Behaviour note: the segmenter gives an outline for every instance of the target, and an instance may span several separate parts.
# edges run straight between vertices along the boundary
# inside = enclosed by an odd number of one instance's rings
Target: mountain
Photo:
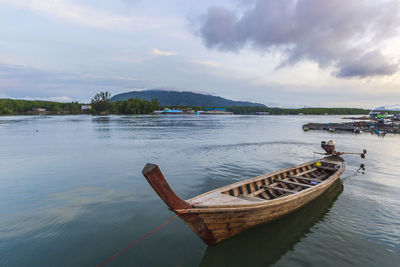
[[[185,106],[208,107],[221,107],[244,106],[266,106],[261,104],[243,101],[235,101],[216,96],[202,94],[185,91],[180,92],[178,91],[172,91],[158,90],[154,90],[138,91],[133,91],[125,93],[118,94],[112,97],[111,101],[127,100],[131,98],[137,98],[149,101],[156,99],[160,102],[161,106]]]

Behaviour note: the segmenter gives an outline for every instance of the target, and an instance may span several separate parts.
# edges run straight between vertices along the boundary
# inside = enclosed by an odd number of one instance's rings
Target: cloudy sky
[[[248,100],[275,106],[311,106],[372,107],[400,103],[400,0],[202,0],[159,0],[155,1],[133,0],[0,0],[0,97],[68,101],[89,101],[92,96],[101,90],[107,90],[114,95],[122,92],[155,88],[193,91],[217,95],[236,100]]]

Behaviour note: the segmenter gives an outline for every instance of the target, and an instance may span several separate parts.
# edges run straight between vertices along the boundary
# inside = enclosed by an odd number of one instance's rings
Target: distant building
[[[45,108],[33,108],[33,111],[37,113],[46,113],[47,111],[47,109]]]
[[[165,108],[167,109],[156,111],[154,111],[153,114],[158,115],[164,115],[168,114],[173,115],[178,115],[183,114],[183,111],[181,110],[175,109],[171,109]]]
[[[386,119],[388,117],[389,113],[388,114],[387,110],[383,110],[375,109],[376,110],[372,110],[369,114],[370,118],[373,119]]]
[[[172,109],[165,109],[167,110],[162,110],[164,111],[160,114],[169,114],[176,115],[183,114],[183,111],[182,110]]]
[[[221,111],[226,112],[226,108],[204,108],[204,111]]]
[[[157,111],[153,111],[154,116],[155,115],[159,115],[162,114],[163,110],[155,110]]]
[[[226,108],[206,108],[202,111],[198,111],[197,110],[196,115],[233,115],[233,112],[230,112],[226,111]]]
[[[270,113],[268,112],[256,112],[253,114],[258,115],[270,115]]]
[[[90,110],[91,109],[91,105],[81,105],[81,110]]]
[[[190,108],[185,108],[187,109],[182,109],[183,114],[185,114],[194,115],[195,113],[195,111]]]

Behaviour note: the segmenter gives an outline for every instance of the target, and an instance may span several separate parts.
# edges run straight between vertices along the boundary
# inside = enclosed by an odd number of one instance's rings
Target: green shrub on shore
[[[157,99],[153,99],[151,102],[149,101],[139,99],[135,98],[132,98],[125,101],[114,101],[110,103],[109,104],[109,112],[113,114],[150,114],[154,111],[159,109],[160,108]]]
[[[95,114],[99,114],[103,113],[108,112],[111,95],[110,93],[106,91],[107,92],[102,92],[98,93],[93,97],[91,101],[92,113]]]
[[[81,106],[78,102],[64,103],[55,102],[49,101],[36,101],[24,100],[4,99],[0,99],[0,115],[12,115],[31,114],[35,113],[35,109],[45,109],[47,113],[52,114],[77,114],[81,113]]]
[[[159,109],[159,104],[156,98],[151,101],[144,100],[135,98],[131,98],[127,100],[116,101],[110,102],[111,94],[107,92],[101,92],[96,94],[91,101],[92,107],[92,113],[95,114],[149,114],[158,109]]]
[[[9,112],[7,108],[0,102],[0,115],[8,114]]]
[[[86,109],[82,110],[82,105],[86,105],[77,102],[63,103],[48,101],[14,100],[16,99],[0,99],[0,115],[23,115],[44,114],[55,115],[78,114],[86,114],[90,113],[95,114],[150,114],[154,111],[160,108],[157,99],[150,101],[132,98],[125,101],[118,101],[110,102],[109,100],[111,95],[107,92],[101,92],[92,99],[91,106],[91,110]]]

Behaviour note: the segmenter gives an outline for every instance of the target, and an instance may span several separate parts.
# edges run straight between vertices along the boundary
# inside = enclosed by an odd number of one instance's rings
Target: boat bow
[[[154,190],[166,204],[169,208],[175,211],[181,209],[190,209],[193,205],[187,202],[178,196],[171,188],[167,182],[160,169],[156,164],[147,163],[143,169],[142,172],[145,177],[151,186]]]
[[[147,163],[142,172],[149,183],[155,191],[171,210],[178,214],[181,219],[185,221],[185,222],[202,240],[209,245],[213,245],[217,243],[217,240],[213,234],[207,226],[203,221],[197,214],[188,212],[193,208],[196,203],[190,203],[178,197],[168,184],[159,167],[155,164]]]

